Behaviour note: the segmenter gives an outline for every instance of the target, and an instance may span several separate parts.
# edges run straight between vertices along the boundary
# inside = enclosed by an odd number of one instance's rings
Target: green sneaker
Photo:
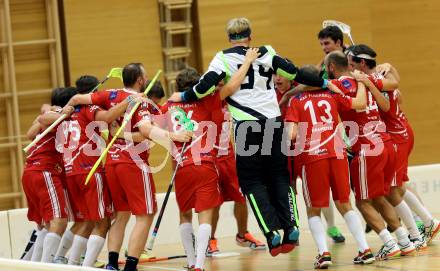
[[[425,231],[425,227],[423,221],[417,220],[416,223],[418,230],[420,233],[420,234],[424,235]]]
[[[327,228],[327,233],[330,238],[336,243],[341,243],[345,242],[345,238],[340,231],[335,225],[334,227]]]

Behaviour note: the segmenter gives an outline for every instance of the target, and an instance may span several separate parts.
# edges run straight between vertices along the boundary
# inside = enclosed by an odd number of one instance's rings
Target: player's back
[[[261,46],[260,51],[261,55],[253,62],[248,71],[245,79],[241,85],[239,90],[229,97],[226,100],[235,119],[240,119],[239,115],[235,114],[236,110],[241,110],[255,118],[260,119],[274,118],[280,116],[280,111],[278,105],[272,77],[274,73],[272,66],[273,53],[269,50],[274,50],[269,46]],[[247,48],[242,46],[237,46],[224,50],[218,54],[215,62],[227,71],[229,77],[238,70],[244,62]]]
[[[187,149],[182,158],[183,166],[198,163],[201,161],[214,162],[216,154],[216,150],[214,147],[217,139],[218,131],[221,127],[221,119],[220,121],[222,104],[218,92],[217,92],[201,100],[184,103],[167,102],[162,108],[163,113],[167,114],[167,121],[168,129],[173,132],[179,132],[184,131],[185,127],[179,120],[180,110],[184,111],[187,117],[191,122],[193,126],[194,137],[191,142],[186,143],[185,149]],[[180,142],[174,142],[176,149],[173,149],[173,157],[178,157],[184,144]]]
[[[341,138],[341,131],[338,127],[339,121],[339,111],[349,110],[351,107],[351,100],[346,96],[340,95],[324,90],[318,91],[303,92],[291,98],[286,116],[286,120],[290,122],[294,122],[298,124],[298,134],[296,144],[297,151],[301,151],[298,158],[303,163],[307,163],[326,158],[336,157],[339,154],[344,155],[343,146]]]
[[[381,119],[377,103],[372,94],[367,89],[367,105],[366,109],[358,110],[352,110],[341,112],[340,116],[343,121],[354,121],[358,126],[359,130],[353,139],[348,129],[347,134],[351,138],[349,139],[356,142],[351,147],[353,151],[359,151],[362,144],[370,145],[374,145],[378,142],[379,138],[383,141],[390,140],[389,135],[385,132],[386,128],[384,123]],[[346,95],[351,97],[355,97],[357,93],[357,82],[353,77],[343,76],[337,79],[331,81]]]
[[[54,169],[61,170],[60,167],[62,163],[62,155],[57,151],[56,146],[56,132],[55,132],[58,126],[39,140],[36,145],[31,148],[27,153],[25,165],[25,170],[49,170]],[[39,131],[43,133],[43,130]]]

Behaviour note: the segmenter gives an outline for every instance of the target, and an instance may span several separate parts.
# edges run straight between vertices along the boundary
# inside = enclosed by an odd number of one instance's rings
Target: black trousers
[[[272,231],[287,228],[298,225],[298,216],[295,196],[289,182],[289,173],[287,167],[287,159],[286,155],[282,153],[283,135],[283,131],[284,125],[280,118],[263,120],[253,121],[240,121],[235,123],[234,129],[236,149],[236,164],[240,187],[247,198],[261,230],[266,234]]]

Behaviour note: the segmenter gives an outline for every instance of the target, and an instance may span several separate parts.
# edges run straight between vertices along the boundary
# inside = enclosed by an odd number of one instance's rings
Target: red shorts
[[[217,170],[214,164],[201,162],[203,163],[200,165],[189,165],[178,169],[175,178],[175,187],[177,203],[181,212],[186,212],[194,208],[196,212],[199,212],[217,207],[223,202],[221,195],[218,182],[219,178]]]
[[[405,182],[409,181],[408,172],[408,168],[409,162],[408,164],[409,157],[413,149],[414,145],[414,132],[411,126],[407,123],[406,127],[408,134],[408,139],[406,147],[406,149],[408,152],[406,157],[407,157],[403,166],[403,174],[402,178],[404,182]]]
[[[303,183],[303,194],[307,207],[323,208],[329,206],[330,188],[332,193],[333,199],[344,203],[349,201],[350,190],[349,173],[349,167],[347,159],[327,158],[329,159],[323,159],[302,165],[301,176]]]
[[[22,178],[22,184],[28,203],[28,219],[41,225],[43,221],[47,223],[56,218],[67,218],[69,213],[67,194],[62,184],[64,175],[54,171],[42,171],[24,170]]]
[[[230,157],[222,159],[216,161],[216,166],[218,170],[219,180],[220,189],[222,197],[224,201],[233,201],[245,204],[246,200],[241,191],[239,185],[236,167],[236,162],[234,156],[230,156]]]
[[[105,166],[106,177],[112,200],[115,211],[130,211],[134,215],[140,215],[155,214],[157,208],[157,204],[155,194],[155,187],[152,175],[147,164],[140,167],[133,163],[112,163]]]
[[[95,173],[86,186],[84,183],[88,175],[80,174],[66,177],[67,189],[75,222],[88,221],[98,221],[106,217],[110,217],[112,214],[112,207],[109,190],[108,189],[107,182],[104,175],[100,173]]]
[[[380,196],[388,195],[391,185],[395,176],[395,149],[392,141],[386,141],[384,144],[384,149],[378,156],[366,156],[365,151],[361,150],[355,154],[350,166],[351,183],[354,191],[355,197],[358,200],[373,199]]]

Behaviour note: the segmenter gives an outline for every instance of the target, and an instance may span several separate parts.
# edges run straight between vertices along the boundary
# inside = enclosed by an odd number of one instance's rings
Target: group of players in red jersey
[[[43,105],[41,114],[29,129],[28,136],[33,138],[51,124],[64,112],[70,116],[29,151],[23,176],[23,187],[29,203],[28,218],[40,226],[33,250],[25,257],[34,261],[80,264],[80,257],[84,255],[83,266],[93,266],[103,246],[108,232],[108,270],[118,270],[118,260],[126,225],[131,214],[136,215],[136,223],[131,233],[124,270],[135,270],[145,245],[150,227],[157,209],[154,184],[148,161],[149,139],[165,146],[171,144],[175,164],[179,163],[176,179],[176,197],[180,212],[180,233],[190,269],[202,270],[207,248],[209,256],[218,252],[214,236],[219,207],[224,200],[232,200],[236,202],[234,211],[238,227],[237,242],[257,250],[266,246],[247,232],[247,209],[244,198],[239,189],[230,134],[230,120],[222,101],[241,84],[248,68],[259,55],[258,50],[248,49],[246,61],[227,83],[213,94],[197,102],[167,102],[163,107],[140,96],[148,83],[143,66],[139,63],[131,63],[124,67],[123,78],[124,88],[88,93],[99,82],[92,76],[83,76],[77,82],[77,88],[57,89],[53,91],[51,106]],[[390,64],[376,66],[376,54],[369,46],[361,45],[349,47],[342,54],[342,34],[338,28],[323,29],[329,33],[326,38],[338,46],[333,52],[329,52],[319,69],[331,79],[327,89],[305,88],[301,86],[278,96],[285,120],[288,125],[290,138],[294,141],[293,164],[290,168],[293,183],[297,176],[301,178],[310,228],[319,252],[314,268],[326,268],[332,263],[325,239],[325,231],[320,217],[321,209],[330,205],[330,191],[336,207],[343,217],[359,248],[359,253],[353,261],[358,264],[372,263],[375,259],[385,259],[414,253],[418,249],[424,249],[440,230],[440,223],[434,219],[413,193],[406,189],[408,159],[414,140],[411,128],[399,107],[398,73]],[[104,166],[98,169],[88,185],[84,185],[85,178],[106,144],[100,133],[110,125],[112,131],[123,122],[123,114],[137,102],[142,102],[130,121],[127,129],[111,148]],[[361,221],[349,202],[350,183],[356,197],[356,205],[367,223],[380,237],[384,244],[376,256],[372,254],[362,229]],[[183,92],[199,83],[200,75],[193,69],[184,69],[177,78],[178,89]],[[182,109],[195,125],[194,131],[187,131],[177,116]],[[199,226],[195,248],[192,222],[192,208],[198,213]],[[417,213],[424,225],[423,236],[419,233],[411,211]],[[302,71],[312,74],[321,72],[315,67],[307,66]],[[68,218],[76,223],[70,230],[66,230]],[[347,142],[352,156],[350,164],[347,158],[346,148]],[[336,241],[342,240],[343,235],[339,232],[331,237]],[[396,234],[397,242],[391,235],[384,222]],[[159,89],[155,97],[159,100],[164,96]],[[282,85],[282,78],[276,78],[277,85]],[[399,217],[409,231],[403,229]],[[344,130],[340,120],[349,128]],[[68,260],[65,255],[70,248]]]

